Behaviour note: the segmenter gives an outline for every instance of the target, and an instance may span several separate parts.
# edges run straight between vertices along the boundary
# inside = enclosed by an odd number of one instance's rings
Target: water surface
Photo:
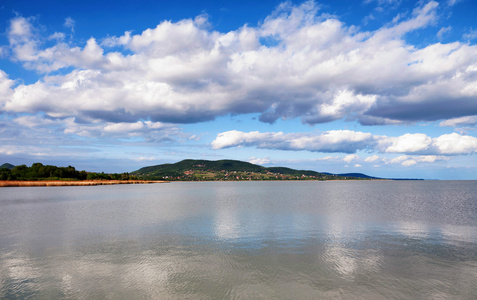
[[[13,299],[79,299],[92,298],[129,299],[138,298],[161,299],[308,299],[313,298],[336,299],[477,299],[477,181],[347,181],[309,182],[223,182],[77,187],[0,188],[0,298]]]

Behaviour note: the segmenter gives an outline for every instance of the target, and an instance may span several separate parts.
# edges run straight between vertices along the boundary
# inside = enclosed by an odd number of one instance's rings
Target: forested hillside
[[[353,177],[346,177],[306,170],[298,170],[282,167],[272,167],[268,168],[246,162],[234,160],[223,160],[215,161],[187,159],[173,164],[167,164],[145,167],[131,173],[141,179],[154,180],[169,180],[192,181],[211,180],[209,181],[222,180],[316,180],[357,179]]]

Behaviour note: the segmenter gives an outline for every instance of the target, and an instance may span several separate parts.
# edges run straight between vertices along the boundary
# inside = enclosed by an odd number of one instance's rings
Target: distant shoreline
[[[50,180],[26,181],[20,181],[14,180],[10,181],[6,180],[4,181],[0,181],[0,187],[30,187],[53,186],[89,186],[106,185],[129,184],[141,184],[164,183],[168,183],[168,181],[141,180],[92,180],[72,181]]]

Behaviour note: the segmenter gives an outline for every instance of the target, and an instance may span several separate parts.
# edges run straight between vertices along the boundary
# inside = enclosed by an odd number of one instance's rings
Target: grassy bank
[[[52,180],[30,181],[11,181],[7,180],[5,181],[0,181],[0,187],[27,187],[50,186],[87,186],[104,185],[127,184],[143,184],[160,183],[164,183],[168,181],[159,181],[137,180],[93,180],[71,181]]]

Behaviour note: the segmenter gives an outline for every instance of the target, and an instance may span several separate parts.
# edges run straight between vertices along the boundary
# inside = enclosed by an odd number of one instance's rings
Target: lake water
[[[221,182],[71,187],[0,188],[0,299],[317,299],[477,299],[477,181],[340,181],[308,182]]]

